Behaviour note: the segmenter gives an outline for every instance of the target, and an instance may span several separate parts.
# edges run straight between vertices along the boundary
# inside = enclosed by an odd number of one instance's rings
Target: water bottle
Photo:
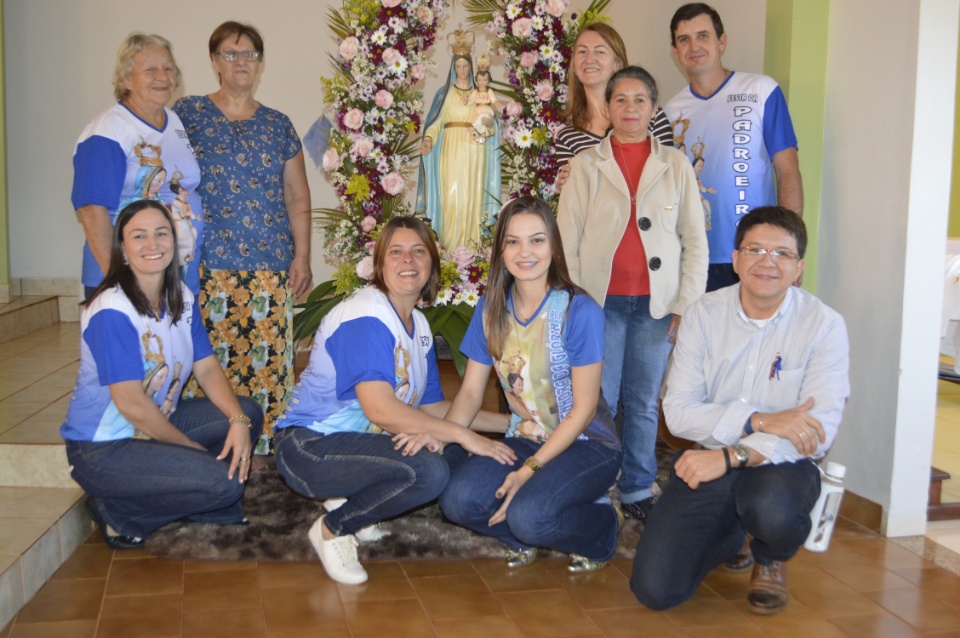
[[[823,552],[827,550],[839,511],[842,497],[844,491],[843,480],[846,470],[844,465],[834,462],[827,462],[825,472],[821,471],[821,493],[810,514],[812,526],[810,533],[804,544],[805,549],[815,552]]]

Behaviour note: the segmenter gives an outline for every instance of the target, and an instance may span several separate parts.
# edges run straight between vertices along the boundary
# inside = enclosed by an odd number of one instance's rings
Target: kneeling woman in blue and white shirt
[[[340,583],[357,584],[367,581],[367,574],[357,559],[355,534],[384,519],[397,516],[435,499],[445,487],[450,473],[447,461],[438,453],[444,444],[455,443],[478,457],[489,457],[492,464],[512,464],[516,457],[510,448],[442,418],[448,406],[443,400],[432,335],[427,319],[415,308],[419,302],[432,303],[438,292],[440,262],[435,241],[427,225],[419,218],[407,216],[392,218],[383,228],[375,247],[373,282],[335,307],[324,319],[315,338],[309,364],[276,426],[275,446],[278,471],[292,489],[310,498],[347,500],[317,520],[308,535],[329,576]]]
[[[454,468],[440,504],[446,517],[479,533],[499,538],[508,546],[507,565],[515,568],[534,561],[538,546],[571,554],[570,571],[579,572],[602,568],[615,551],[619,528],[618,513],[605,497],[620,469],[621,453],[611,414],[600,392],[604,329],[604,312],[590,296],[573,284],[567,271],[559,233],[551,208],[538,198],[526,197],[510,202],[500,211],[486,292],[472,318],[460,350],[469,358],[462,386],[446,418],[457,423],[470,423],[479,409],[491,366],[495,369],[513,413],[505,441],[524,462],[519,468],[502,466],[475,455]]]
[[[252,443],[258,438],[263,418],[259,405],[250,398],[237,399],[213,352],[191,291],[180,281],[175,225],[169,210],[157,200],[138,200],[125,207],[116,219],[108,274],[84,305],[81,317],[81,357],[77,382],[62,430],[73,479],[90,495],[85,505],[109,545],[116,549],[138,548],[154,530],[179,519],[226,525],[244,523],[241,499],[249,469]],[[192,371],[208,398],[179,401],[180,390]]]

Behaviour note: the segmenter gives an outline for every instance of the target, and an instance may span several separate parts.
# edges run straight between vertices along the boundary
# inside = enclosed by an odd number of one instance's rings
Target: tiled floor
[[[785,613],[767,618],[751,615],[743,600],[749,577],[714,571],[690,601],[668,612],[653,612],[637,604],[628,587],[629,562],[618,562],[599,573],[569,576],[562,561],[542,561],[518,571],[509,571],[497,561],[424,562],[384,562],[367,564],[372,579],[364,586],[341,586],[327,579],[319,563],[198,563],[161,560],[142,552],[113,552],[94,533],[0,632],[0,638],[51,636],[189,637],[308,636],[446,637],[627,636],[960,636],[960,576],[923,558],[924,539],[893,542],[848,525],[841,526],[827,554],[800,553],[790,564],[791,600]],[[25,440],[33,430],[43,439],[55,431],[76,364],[77,329],[68,323],[0,346],[0,436]],[[19,515],[25,520],[48,517],[30,487],[0,489],[0,557],[12,550],[4,544]],[[955,398],[941,397],[941,406],[954,403],[960,428],[960,388]],[[956,569],[958,556],[932,545]],[[949,418],[938,416],[938,437]]]
[[[594,574],[569,576],[562,561],[543,561],[511,572],[498,561],[424,562],[384,562],[367,564],[372,579],[364,586],[336,585],[326,577],[319,563],[187,563],[155,559],[142,552],[113,552],[95,535],[77,551],[1,633],[0,638],[51,636],[183,637],[252,636],[439,637],[638,636],[957,636],[960,631],[960,577],[887,540],[847,527],[839,531],[829,552],[821,556],[803,551],[790,563],[791,600],[785,612],[775,617],[759,617],[749,613],[743,600],[749,577],[714,571],[692,600],[668,612],[653,612],[637,604],[628,588],[629,561],[623,561]]]

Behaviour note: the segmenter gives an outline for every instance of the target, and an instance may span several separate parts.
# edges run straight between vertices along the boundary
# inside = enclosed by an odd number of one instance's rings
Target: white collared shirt
[[[820,459],[833,443],[850,389],[848,377],[849,345],[843,317],[812,295],[796,287],[790,287],[778,311],[761,325],[747,318],[740,303],[740,284],[703,295],[684,315],[666,378],[666,392],[663,404],[668,426],[673,435],[698,442],[710,450],[742,442],[774,463],[791,462],[803,458],[790,441],[771,434],[755,433],[742,438],[747,419],[755,412],[772,413],[797,407],[811,397],[815,400],[810,414],[822,424],[827,439],[811,458]]]

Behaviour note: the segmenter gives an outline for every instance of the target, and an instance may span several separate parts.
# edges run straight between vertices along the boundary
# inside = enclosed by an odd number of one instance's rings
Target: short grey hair
[[[133,32],[121,44],[118,51],[116,66],[113,75],[114,97],[118,100],[122,100],[128,96],[130,92],[123,82],[132,74],[134,66],[134,57],[143,50],[152,46],[161,46],[167,49],[173,61],[176,78],[175,89],[180,86],[182,79],[181,71],[174,58],[171,43],[165,38],[159,35]]]
[[[655,80],[649,72],[638,66],[627,66],[615,73],[610,79],[605,88],[605,102],[609,104],[616,86],[621,80],[628,79],[633,79],[641,81],[647,87],[652,104],[658,104],[658,90]]]

